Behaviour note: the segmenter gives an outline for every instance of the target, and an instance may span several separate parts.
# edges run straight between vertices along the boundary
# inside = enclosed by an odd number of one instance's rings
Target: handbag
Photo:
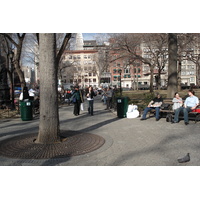
[[[84,111],[84,107],[82,102],[80,105],[81,111]]]
[[[77,99],[76,101],[76,97],[75,94],[73,94],[70,99],[70,102],[75,103],[76,103]]]
[[[75,103],[76,103],[77,99],[76,101],[76,97],[73,97],[73,98],[72,102]]]
[[[164,103],[161,105],[161,109],[164,110],[169,110],[170,104]]]

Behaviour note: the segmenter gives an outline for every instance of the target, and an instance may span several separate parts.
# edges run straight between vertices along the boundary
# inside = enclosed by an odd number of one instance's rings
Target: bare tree
[[[10,93],[12,101],[12,109],[15,109],[14,98],[14,80],[13,82],[14,69],[12,61],[13,61],[12,59],[13,53],[12,48],[8,40],[5,36],[0,36],[1,38],[1,44],[2,52],[6,59],[5,58],[6,63],[5,64],[7,73],[9,78],[10,86]]]
[[[126,33],[122,33],[124,34],[115,34],[113,35],[112,44],[112,49],[114,52],[118,52],[118,56],[119,55],[116,59],[120,59],[124,58],[128,59],[130,63],[134,63],[136,60],[140,61],[145,64],[149,66],[150,70],[150,92],[153,92],[153,73],[155,65],[155,60],[153,60],[150,56],[148,57],[143,56],[141,50],[141,44],[144,43],[144,34]]]
[[[98,50],[97,48],[98,52],[99,53],[95,53],[92,59],[94,63],[94,69],[93,69],[96,74],[98,79],[98,83],[100,83],[100,81],[102,74],[108,72],[109,70],[109,63],[111,59],[110,53],[109,52],[109,48],[108,46],[104,46],[104,48],[100,47]]]
[[[75,67],[74,66],[75,63],[73,61],[72,63],[68,61],[64,61],[63,56],[60,61],[60,63],[58,69],[58,77],[60,81],[61,79],[61,87],[63,92],[64,92],[64,88],[63,81],[64,80],[63,75],[65,75],[65,80],[68,82],[66,83],[70,83],[70,81],[74,75],[74,73],[78,72],[77,71]]]
[[[199,87],[200,85],[200,34],[198,33],[190,33],[192,34],[187,34],[190,39],[185,48],[185,56],[187,60],[193,62],[196,66],[196,83]]]
[[[145,46],[146,56],[147,54],[150,59],[151,67],[150,69],[151,73],[151,83],[153,77],[152,77],[154,73],[154,69],[156,69],[157,76],[156,74],[155,78],[156,82],[156,86],[159,90],[161,86],[161,74],[164,70],[168,62],[168,51],[167,44],[168,40],[167,34],[163,33],[155,33],[153,34],[142,34],[143,36],[143,41]]]
[[[182,62],[185,60],[189,60],[188,54],[189,56],[191,52],[188,51],[189,47],[192,45],[194,45],[194,39],[193,34],[189,33],[178,33],[177,36],[177,41],[178,49],[177,56],[178,61],[177,74],[177,90],[180,91],[181,91],[181,78],[182,66]]]
[[[21,87],[24,87],[26,84],[24,74],[21,68],[21,62],[20,64],[21,59],[21,55],[22,51],[23,43],[26,33],[19,34],[21,33],[13,34],[9,34],[1,33],[1,35],[5,36],[14,47],[15,52],[13,61],[14,67],[19,77],[21,85]]]

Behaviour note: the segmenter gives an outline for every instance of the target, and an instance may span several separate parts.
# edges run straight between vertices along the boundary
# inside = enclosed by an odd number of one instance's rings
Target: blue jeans
[[[159,115],[160,107],[154,107],[156,108],[152,107],[146,107],[143,114],[142,118],[145,119],[147,114],[150,110],[155,109],[156,111],[156,119],[159,119]]]
[[[88,114],[94,115],[93,114],[93,106],[94,100],[88,100]]]
[[[175,110],[174,122],[178,122],[179,120],[179,115],[181,111],[183,112],[184,116],[184,121],[187,122],[188,122],[188,113],[191,112],[191,107],[185,107],[187,108],[183,107],[181,107]]]

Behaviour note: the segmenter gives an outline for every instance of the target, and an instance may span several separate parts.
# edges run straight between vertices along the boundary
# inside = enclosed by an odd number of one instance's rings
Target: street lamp
[[[120,96],[122,96],[122,92],[121,81],[121,77],[122,69],[118,69],[118,72],[120,75],[119,79],[120,83]]]
[[[9,54],[10,61],[10,65],[11,69],[10,67],[11,77],[10,76],[11,80],[11,87],[12,101],[12,109],[14,110],[15,109],[14,98],[14,65],[13,64],[14,52],[11,50]]]

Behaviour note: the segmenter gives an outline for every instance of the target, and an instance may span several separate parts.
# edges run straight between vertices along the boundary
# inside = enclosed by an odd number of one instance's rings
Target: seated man
[[[174,119],[172,122],[173,123],[178,123],[179,121],[179,115],[181,111],[184,113],[184,119],[185,125],[188,125],[189,124],[188,117],[188,113],[195,109],[199,105],[199,101],[198,97],[194,96],[195,92],[193,90],[189,90],[188,93],[189,97],[187,97],[184,103],[184,106],[179,108],[175,110],[175,114]]]
[[[156,121],[160,120],[159,119],[159,116],[160,108],[163,102],[163,100],[159,93],[157,93],[157,97],[154,98],[148,105],[145,109],[143,114],[141,120],[146,120],[146,115],[150,110],[155,109],[156,111]]]

